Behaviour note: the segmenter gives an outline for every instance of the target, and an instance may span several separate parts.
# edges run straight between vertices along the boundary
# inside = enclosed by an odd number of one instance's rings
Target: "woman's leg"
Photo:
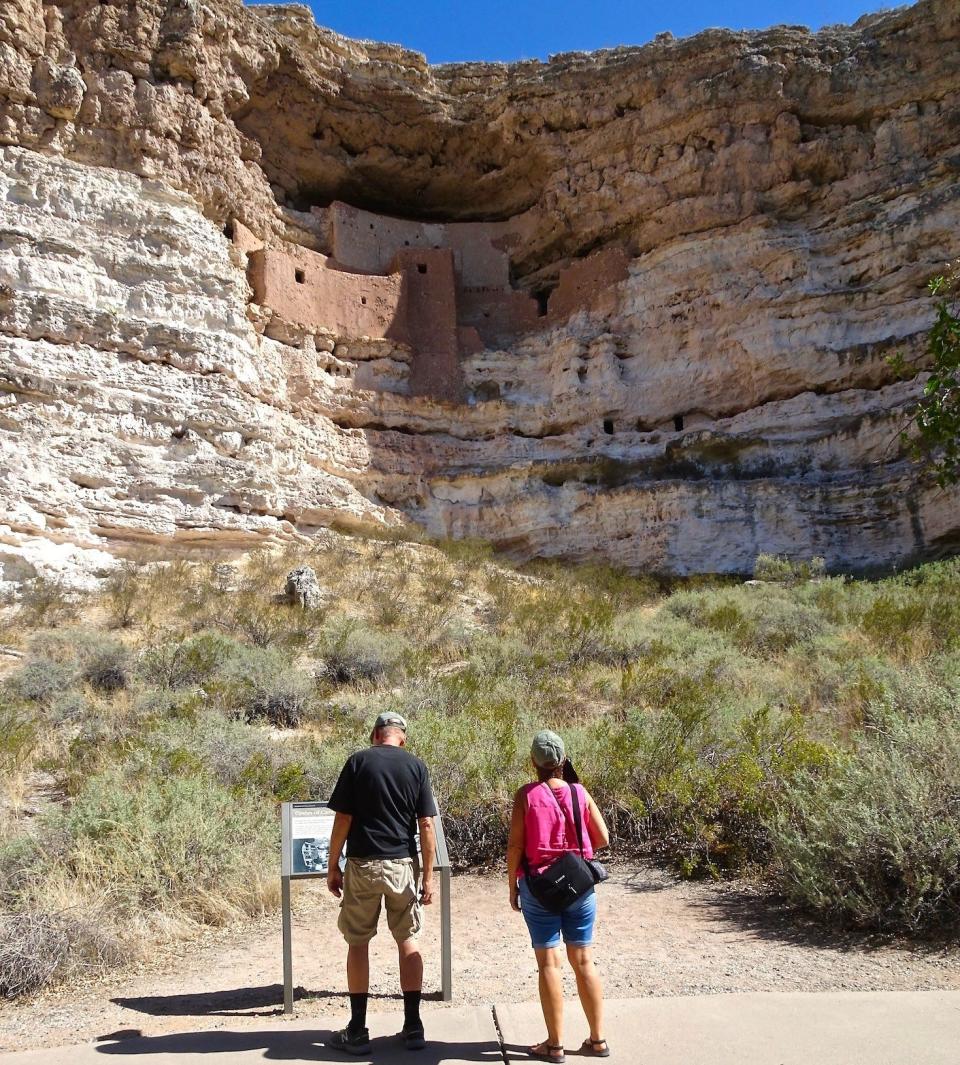
[[[586,1018],[590,1027],[590,1040],[595,1043],[603,1041],[603,992],[602,983],[592,958],[592,947],[567,944],[567,955],[575,974],[578,993]]]
[[[553,1047],[563,1046],[563,991],[561,963],[562,959],[559,947],[535,948],[539,972],[539,993],[548,1036],[547,1043]]]

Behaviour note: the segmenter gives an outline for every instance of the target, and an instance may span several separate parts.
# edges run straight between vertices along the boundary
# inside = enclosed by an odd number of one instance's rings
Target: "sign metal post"
[[[281,869],[281,894],[282,912],[284,1013],[293,1013],[293,974],[291,880],[327,877],[330,838],[335,815],[326,802],[284,802],[281,809],[282,846]],[[441,955],[441,980],[442,1000],[448,1002],[452,1000],[451,888],[452,878],[448,851],[440,814],[434,818],[436,833],[436,851],[434,870],[440,874]]]

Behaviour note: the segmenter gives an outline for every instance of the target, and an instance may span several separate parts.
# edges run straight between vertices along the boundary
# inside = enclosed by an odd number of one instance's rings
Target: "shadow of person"
[[[345,1054],[329,1045],[333,1032],[329,1030],[300,1030],[275,1030],[240,1032],[218,1031],[200,1031],[131,1038],[97,1044],[96,1050],[104,1055],[133,1057],[151,1055],[221,1055],[225,1057],[242,1054],[257,1055],[267,1060],[342,1062],[346,1060]],[[415,1053],[417,1065],[441,1065],[446,1062],[486,1062],[497,1065],[503,1060],[502,1051],[494,1041],[484,1042],[428,1042],[424,1049]],[[373,1038],[371,1055],[350,1057],[357,1062],[372,1062],[375,1058],[377,1065],[410,1064],[412,1055],[396,1036]]]
[[[280,983],[262,986],[170,995],[122,996],[112,998],[110,1002],[125,1009],[153,1016],[228,1016],[267,1017],[283,1015],[283,987]],[[294,990],[295,1001],[349,998],[346,991],[308,990],[298,985]],[[375,993],[370,995],[370,1000],[402,1000],[402,995],[395,993]],[[422,1001],[441,1001],[441,992],[425,992]]]
[[[154,1016],[277,1016],[283,1013],[283,985],[277,984],[204,992],[112,998],[111,1002],[123,1008]],[[347,992],[309,991],[298,985],[294,990],[294,1000],[347,997]]]

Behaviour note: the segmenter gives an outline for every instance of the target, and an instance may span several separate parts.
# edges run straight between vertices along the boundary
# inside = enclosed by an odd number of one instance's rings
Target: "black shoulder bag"
[[[607,879],[607,872],[599,861],[585,859],[583,845],[582,822],[579,804],[574,786],[570,784],[570,793],[579,852],[566,851],[541,873],[532,875],[525,853],[523,861],[527,884],[534,897],[551,913],[560,913],[586,894],[597,883]],[[567,815],[554,789],[544,782],[557,802],[565,819]]]

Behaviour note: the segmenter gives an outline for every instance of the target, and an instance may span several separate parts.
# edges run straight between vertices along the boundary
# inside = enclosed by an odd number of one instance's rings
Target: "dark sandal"
[[[563,1065],[566,1060],[563,1045],[555,1046],[544,1041],[528,1048],[528,1053],[531,1057],[559,1065]]]
[[[610,1057],[610,1052],[609,1045],[605,1039],[593,1040],[587,1038],[583,1043],[580,1049],[581,1054],[585,1056]],[[603,1049],[596,1049],[601,1046]]]

